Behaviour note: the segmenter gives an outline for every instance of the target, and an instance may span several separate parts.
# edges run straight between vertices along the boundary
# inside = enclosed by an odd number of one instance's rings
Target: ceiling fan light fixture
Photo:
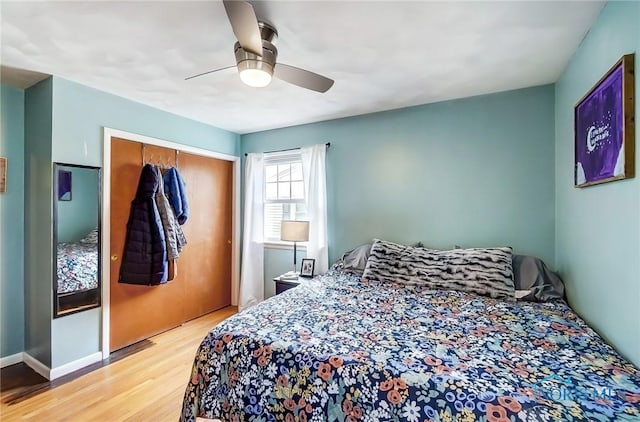
[[[272,77],[271,73],[264,69],[251,68],[247,68],[240,71],[239,75],[242,82],[249,86],[254,87],[265,87],[271,83]]]
[[[237,68],[241,81],[250,87],[265,87],[269,85],[273,77],[294,85],[320,93],[324,93],[333,86],[334,81],[326,77],[304,69],[281,63],[277,64],[278,50],[272,42],[279,34],[273,25],[263,21],[258,21],[253,7],[250,2],[239,0],[222,0],[234,33],[238,41],[233,45]],[[223,68],[206,72],[186,78],[187,80],[229,68]],[[260,37],[261,45],[257,42]]]
[[[243,49],[238,42],[234,46],[234,51],[239,75],[242,82],[251,87],[265,87],[270,84],[274,71],[274,66],[276,62],[277,50],[270,42],[263,40],[263,47],[262,56],[258,56]]]

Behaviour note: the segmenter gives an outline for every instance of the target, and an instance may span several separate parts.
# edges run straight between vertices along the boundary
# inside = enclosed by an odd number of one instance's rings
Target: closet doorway
[[[114,351],[167,330],[212,311],[228,306],[232,303],[234,230],[233,212],[234,162],[116,137],[110,137],[110,224],[109,267],[110,271],[109,296],[109,351]],[[182,227],[188,242],[177,261],[175,278],[166,284],[151,286],[124,284],[118,281],[131,203],[135,196],[139,179],[143,166],[148,163],[166,167],[177,167],[185,182],[190,216]]]

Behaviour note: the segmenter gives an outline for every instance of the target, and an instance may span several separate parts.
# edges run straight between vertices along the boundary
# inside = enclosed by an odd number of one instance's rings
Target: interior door
[[[177,155],[175,150],[140,143],[123,139],[111,138],[111,194],[110,239],[111,243],[110,312],[110,351],[116,350],[177,326],[188,320],[231,304],[232,166],[232,162],[183,153]],[[142,286],[119,283],[118,279],[131,203],[135,195],[139,178],[144,162],[177,166],[187,186],[187,197],[190,208],[189,220],[182,226],[188,242],[176,263],[176,277],[168,283],[157,286]]]
[[[231,301],[232,217],[232,188],[233,184],[232,173],[233,165],[231,161],[218,160],[192,154],[180,153],[179,160],[181,173],[188,185],[190,213],[188,222],[182,227],[188,242],[177,264],[177,273],[185,288],[183,295],[183,310],[185,320],[189,320],[229,305]]]

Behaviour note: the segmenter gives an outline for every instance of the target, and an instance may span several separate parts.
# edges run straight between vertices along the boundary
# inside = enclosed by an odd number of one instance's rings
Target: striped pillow
[[[418,285],[436,289],[464,291],[499,299],[514,300],[515,291],[514,287],[512,263],[512,251],[510,247],[458,249],[444,251],[412,247],[375,239],[363,275],[365,279],[393,282],[410,285]]]

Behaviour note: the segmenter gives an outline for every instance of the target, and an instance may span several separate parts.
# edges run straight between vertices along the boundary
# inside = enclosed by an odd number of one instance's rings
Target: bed
[[[57,244],[57,290],[58,294],[64,294],[95,289],[98,287],[98,247],[97,243],[81,242],[66,242]]]
[[[316,421],[483,421],[498,422],[521,421],[640,421],[640,372],[608,345],[562,301],[543,303],[507,301],[467,292],[429,289],[423,286],[366,280],[335,267],[330,271],[234,316],[212,329],[199,346],[184,398],[181,421],[193,421],[196,417],[217,418],[227,421],[255,420]]]

